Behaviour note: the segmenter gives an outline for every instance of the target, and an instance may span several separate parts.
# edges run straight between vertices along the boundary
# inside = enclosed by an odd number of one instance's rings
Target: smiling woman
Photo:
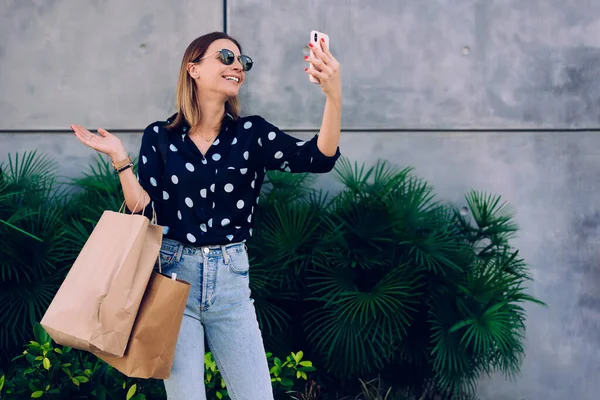
[[[302,141],[285,133],[259,116],[240,117],[238,92],[253,64],[253,60],[242,53],[240,44],[225,33],[214,32],[195,39],[187,48],[182,60],[177,87],[177,112],[165,121],[152,122],[144,131],[139,158],[138,179],[132,172],[133,163],[117,137],[100,128],[97,136],[80,126],[72,125],[76,136],[85,144],[110,156],[120,179],[128,209],[149,216],[156,210],[159,224],[165,227],[161,257],[164,273],[176,272],[179,277],[191,283],[190,295],[180,333],[172,374],[165,384],[169,399],[189,399],[192,393],[204,400],[204,334],[222,373],[232,399],[273,399],[270,378],[262,339],[249,289],[248,272],[249,268],[245,242],[252,235],[253,217],[265,175],[269,169],[295,173],[301,172],[324,173],[332,169],[340,155],[338,146],[341,127],[341,89],[339,64],[324,44],[312,45],[312,55],[304,59],[315,67],[305,71],[319,80],[326,102],[320,132],[308,141]]]

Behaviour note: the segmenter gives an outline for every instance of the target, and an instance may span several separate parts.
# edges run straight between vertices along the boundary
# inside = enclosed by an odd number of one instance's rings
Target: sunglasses
[[[222,49],[218,51],[210,54],[203,57],[198,57],[193,60],[192,59],[192,63],[197,63],[213,55],[218,53],[218,57],[221,62],[226,65],[232,65],[236,58],[235,54],[231,50],[227,49]],[[247,72],[253,67],[253,61],[249,56],[241,55],[236,57],[242,66],[243,71]]]

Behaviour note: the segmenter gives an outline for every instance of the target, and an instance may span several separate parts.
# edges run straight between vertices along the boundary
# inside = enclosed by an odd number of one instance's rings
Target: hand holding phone
[[[323,43],[324,43],[326,48],[329,49],[329,36],[319,31],[313,30],[310,34],[309,42],[314,46],[321,46],[321,40],[324,39]],[[319,80],[311,75],[309,75],[309,79],[311,83],[320,84]],[[311,70],[314,70],[314,64],[310,63],[308,68]],[[315,55],[312,49],[309,48],[310,55],[314,57]]]

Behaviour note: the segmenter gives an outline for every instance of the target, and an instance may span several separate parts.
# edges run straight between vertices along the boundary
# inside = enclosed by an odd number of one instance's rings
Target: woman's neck
[[[224,103],[220,102],[209,102],[200,104],[200,120],[196,128],[197,133],[209,134],[213,132],[218,132],[220,128],[224,116],[225,110]]]

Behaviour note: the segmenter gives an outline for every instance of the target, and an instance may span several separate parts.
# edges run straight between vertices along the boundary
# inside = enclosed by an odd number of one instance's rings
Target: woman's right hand
[[[116,136],[103,129],[98,129],[98,135],[94,134],[80,125],[70,125],[71,128],[74,132],[77,138],[84,144],[99,152],[106,154],[115,162],[123,160],[127,157],[127,153],[120,139]]]

